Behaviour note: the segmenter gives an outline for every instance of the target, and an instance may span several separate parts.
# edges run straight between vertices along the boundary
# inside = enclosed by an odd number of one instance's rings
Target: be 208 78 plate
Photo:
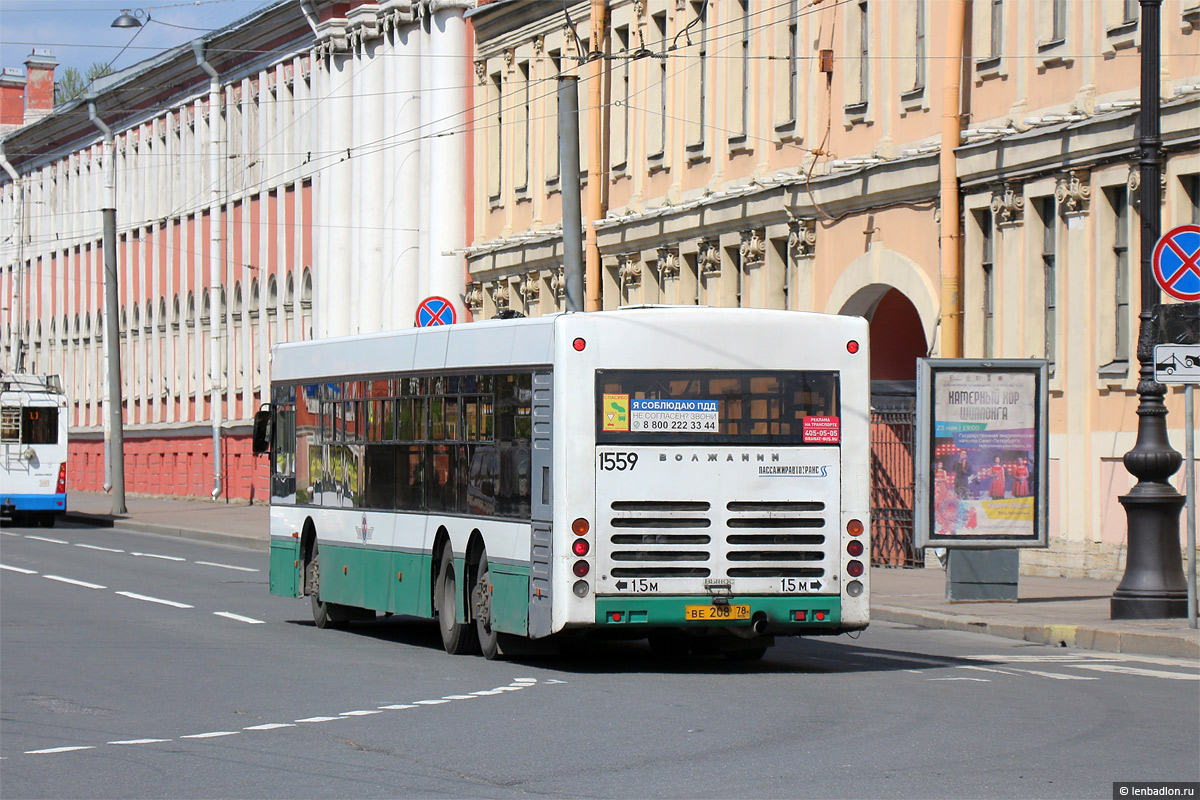
[[[749,620],[751,615],[749,604],[732,604],[728,605],[685,605],[685,621],[702,621]]]

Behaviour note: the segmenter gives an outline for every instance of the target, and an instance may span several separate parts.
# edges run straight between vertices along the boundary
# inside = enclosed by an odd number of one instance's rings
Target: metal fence
[[[914,546],[914,440],[916,418],[915,397],[907,385],[892,388],[894,393],[876,394],[873,386],[871,417],[871,512],[872,564],[878,566],[919,567],[924,565],[924,551]]]

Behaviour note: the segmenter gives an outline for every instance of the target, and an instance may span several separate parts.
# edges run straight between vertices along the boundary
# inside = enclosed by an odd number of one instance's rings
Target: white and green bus
[[[310,597],[316,625],[325,627],[386,612],[437,618],[446,651],[495,656],[525,640],[593,632],[648,638],[655,649],[760,657],[779,635],[833,634],[865,628],[869,610],[869,389],[868,326],[861,318],[781,311],[692,307],[640,307],[610,311],[488,321],[278,345],[272,352],[272,402],[256,419],[256,450],[271,455],[270,591],[281,596]]]

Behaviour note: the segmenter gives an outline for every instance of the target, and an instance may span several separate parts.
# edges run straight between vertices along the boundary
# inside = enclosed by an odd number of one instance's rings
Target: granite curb
[[[227,533],[216,531],[153,523],[138,522],[105,515],[85,514],[67,512],[63,517],[70,521],[95,527],[105,527],[122,531],[184,538],[263,551],[268,550],[269,542],[260,535],[252,535],[233,532]]]
[[[1026,623],[991,620],[973,616],[941,613],[922,609],[913,609],[884,605],[872,605],[871,619],[934,629],[954,630],[985,634],[1032,643],[1116,653],[1191,659],[1200,661],[1200,641],[1173,634],[1136,631],[1124,631],[1087,625]]]

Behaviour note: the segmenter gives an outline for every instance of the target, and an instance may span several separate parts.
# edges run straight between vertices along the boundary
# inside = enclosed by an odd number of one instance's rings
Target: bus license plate
[[[750,606],[746,604],[736,605],[685,605],[685,621],[736,620],[750,620]]]

